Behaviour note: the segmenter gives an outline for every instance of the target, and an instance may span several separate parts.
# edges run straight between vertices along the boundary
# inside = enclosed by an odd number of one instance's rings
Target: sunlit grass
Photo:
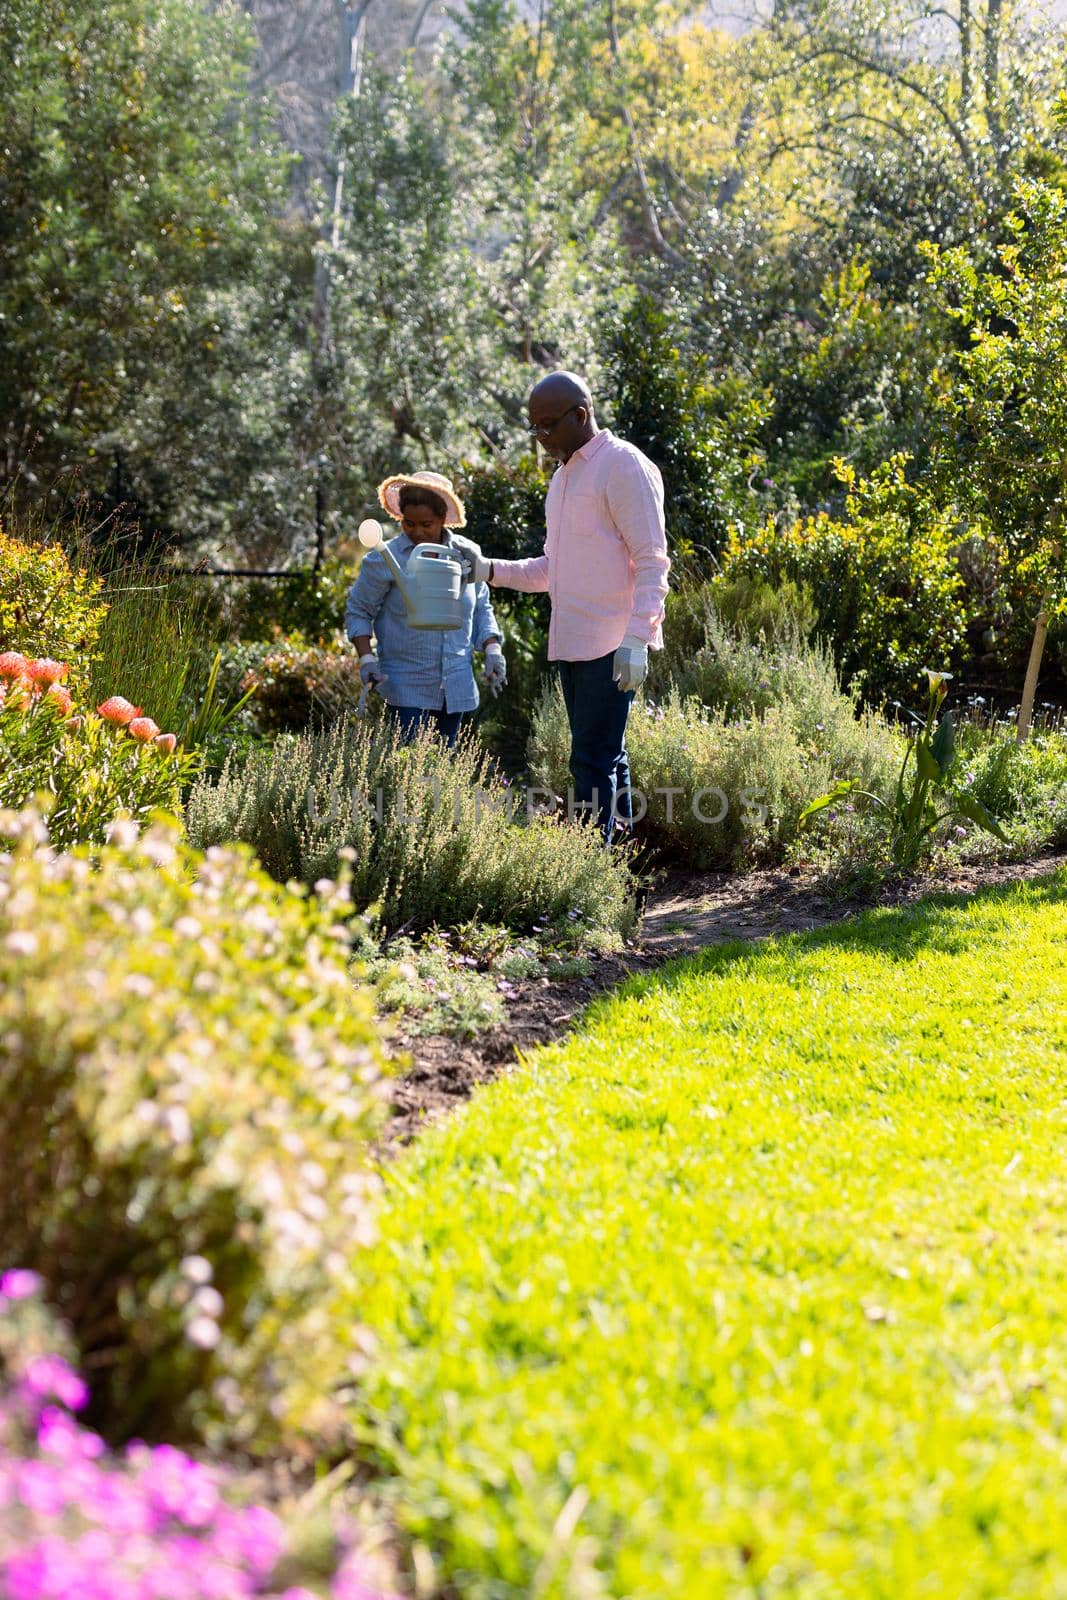
[[[763,948],[719,947],[595,1007],[582,1034],[480,1092],[465,1112],[423,1138],[393,1173],[379,1254],[355,1281],[344,1313],[374,1329],[378,1357],[364,1378],[354,1412],[398,1480],[399,1515],[465,1596],[769,1597],[1056,1596],[1067,1594],[1067,1541],[1060,1514],[1067,1457],[1067,1183],[1063,1156],[1067,1103],[1067,876],[961,903],[942,899]]]

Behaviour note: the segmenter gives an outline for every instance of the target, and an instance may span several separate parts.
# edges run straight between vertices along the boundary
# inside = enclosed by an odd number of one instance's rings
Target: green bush
[[[75,714],[79,708],[61,680],[66,675],[66,664],[51,660],[26,660],[10,653],[0,659],[0,808],[19,808],[39,795],[49,807],[49,831],[53,846],[64,849],[78,842],[97,847],[104,842],[108,825],[122,813],[142,824],[155,810],[177,811],[182,787],[195,765],[195,758],[167,747],[175,742],[149,718],[135,718],[138,708],[112,700],[104,703],[103,711],[119,715]],[[37,670],[56,680],[48,685],[32,681]],[[24,660],[28,678],[13,675],[17,660]]]
[[[230,595],[230,632],[236,639],[264,641],[274,639],[277,635],[300,634],[316,644],[328,641],[343,624],[347,594],[355,575],[355,562],[330,559],[316,572],[306,568],[273,580],[234,580],[235,588],[223,590]]]
[[[632,787],[646,799],[647,813],[637,826],[638,837],[656,853],[699,869],[736,868],[778,858],[797,836],[800,812],[838,777],[862,771],[866,787],[884,790],[891,784],[899,758],[893,735],[882,722],[868,714],[857,716],[851,701],[838,690],[834,699],[816,679],[811,698],[782,699],[735,720],[726,706],[709,707],[672,689],[662,703],[635,702],[627,735]],[[563,793],[571,782],[568,771],[569,733],[559,686],[549,687],[535,717],[528,758],[535,781]],[[820,704],[826,721],[815,720]]]
[[[494,774],[490,758],[468,736],[451,752],[428,734],[405,747],[391,728],[368,725],[347,717],[329,728],[278,741],[271,749],[253,750],[240,769],[228,763],[217,782],[199,782],[191,792],[186,815],[189,836],[201,848],[235,838],[252,845],[266,869],[281,881],[334,875],[344,854],[351,853],[352,895],[358,909],[375,906],[386,929],[455,925],[476,916],[524,931],[544,921],[566,923],[574,910],[586,926],[623,930],[631,921],[630,882],[626,865],[606,852],[593,832],[536,817],[526,826],[508,818],[510,788]]]
[[[1031,852],[1045,846],[1061,843],[1067,836],[1067,736],[1058,732],[1035,733],[1020,746],[1012,733],[992,730],[976,737],[965,723],[960,735],[964,786],[1003,824],[1011,842],[1010,853]]]
[[[550,478],[529,456],[516,465],[487,468],[466,467],[461,474],[460,484],[468,522],[463,534],[479,544],[487,556],[503,559],[516,559],[542,554],[546,532],[544,502]]]
[[[0,1232],[5,1258],[42,1272],[53,1304],[71,1323],[112,1433],[264,1440],[277,1428],[312,1431],[330,1426],[327,1386],[344,1366],[353,1329],[323,1323],[320,1298],[370,1226],[371,1181],[364,1157],[386,1091],[371,997],[350,979],[344,889],[323,886],[319,902],[274,884],[238,848],[197,855],[161,824],[139,837],[132,822],[118,823],[93,868],[85,850],[54,854],[39,820],[27,813],[0,822],[16,846],[0,859],[4,933],[0,946]]]
[[[868,700],[911,699],[933,652],[937,665],[956,663],[965,639],[968,607],[956,553],[961,537],[953,514],[936,509],[904,476],[905,458],[897,455],[862,483],[848,467],[838,469],[847,489],[845,517],[839,521],[821,513],[780,529],[772,520],[750,535],[734,528],[723,558],[723,582],[734,582],[740,575],[777,584],[788,580],[810,589],[818,620],[818,630],[829,642],[845,683],[857,683]]]
[[[668,533],[675,556],[705,571],[708,555],[718,554],[735,519],[747,524],[758,518],[767,498],[751,488],[754,481],[763,482],[764,458],[758,438],[770,408],[769,394],[741,377],[711,372],[706,357],[683,350],[684,328],[649,294],[642,294],[621,321],[613,325],[608,338],[607,363],[614,385],[613,427],[654,461],[663,475]]]
[[[22,541],[0,525],[0,652],[15,651],[35,658],[50,654],[73,663],[71,686],[84,687],[108,607],[100,599],[101,581],[74,566],[60,544]]]
[[[361,688],[360,671],[357,657],[338,633],[330,644],[309,643],[297,634],[277,642],[249,666],[241,680],[241,690],[254,690],[249,706],[262,733],[303,731],[314,722],[330,722],[357,704]]]

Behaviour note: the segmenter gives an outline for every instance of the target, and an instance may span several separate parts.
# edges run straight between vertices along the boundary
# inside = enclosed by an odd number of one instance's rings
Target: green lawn
[[[941,897],[912,910],[872,912],[846,926],[756,949],[731,944],[636,983],[592,1012],[583,1034],[480,1092],[465,1112],[424,1137],[392,1173],[382,1244],[344,1311],[374,1328],[379,1352],[363,1385],[357,1415],[398,1480],[400,1516],[464,1597],[771,1597],[1067,1597],[1067,873],[964,903]]]

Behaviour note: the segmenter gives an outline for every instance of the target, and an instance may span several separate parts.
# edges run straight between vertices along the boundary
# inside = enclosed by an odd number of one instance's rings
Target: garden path
[[[393,1049],[410,1057],[409,1069],[398,1080],[381,1148],[384,1155],[409,1142],[421,1128],[458,1108],[478,1084],[492,1079],[516,1061],[517,1055],[563,1036],[594,997],[619,985],[629,974],[650,971],[673,958],[692,954],[708,945],[735,939],[756,940],[810,930],[839,921],[875,905],[902,905],[936,893],[969,894],[986,887],[1041,876],[1067,864],[1067,853],[1056,853],[1017,863],[970,863],[885,886],[873,898],[835,897],[817,889],[814,872],[804,869],[766,869],[744,874],[670,872],[651,892],[638,934],[620,953],[597,958],[588,977],[551,981],[545,978],[517,985],[505,1022],[466,1042],[442,1035],[408,1035],[401,1024],[394,1036]]]

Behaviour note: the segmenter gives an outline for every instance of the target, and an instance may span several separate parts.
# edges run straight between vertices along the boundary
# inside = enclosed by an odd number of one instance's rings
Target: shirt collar
[[[591,459],[604,444],[613,437],[610,429],[603,428],[571,456],[567,465],[577,459],[585,461]]]

